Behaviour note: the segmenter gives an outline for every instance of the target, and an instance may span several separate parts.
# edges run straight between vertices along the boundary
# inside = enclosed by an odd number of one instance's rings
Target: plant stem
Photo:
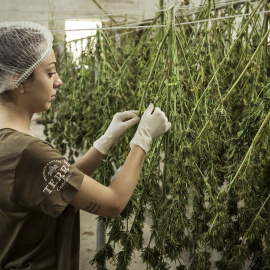
[[[211,47],[209,36],[209,34],[206,34],[207,43],[208,47],[208,50],[210,58],[211,66],[214,73],[215,80],[217,85],[219,95],[221,98],[220,88],[219,83],[217,77],[217,73],[215,71],[214,61],[212,56]],[[206,29],[207,33],[209,31],[210,33],[209,24],[209,20],[206,25]],[[208,19],[210,19],[211,4],[211,0],[207,1],[210,2],[209,12]]]
[[[254,9],[246,23],[242,29],[237,36],[237,37],[227,53],[223,59],[219,64],[214,74],[208,84],[206,88],[202,94],[200,98],[193,109],[193,111],[187,126],[187,129],[189,129],[192,121],[193,121],[194,116],[201,101],[210,87],[211,84],[215,78],[217,73],[225,61],[231,53],[234,47],[237,43],[239,39],[240,39],[242,34],[245,30],[249,24],[249,23],[264,0],[260,0],[257,7]]]
[[[267,76],[268,59],[268,40],[264,46],[264,75],[263,73],[264,77],[264,82],[266,82]],[[268,32],[269,18],[269,14],[265,13],[264,18],[265,16],[265,25],[264,32],[266,33]],[[268,1],[265,0],[265,10],[269,10],[269,8]]]
[[[162,11],[160,13],[160,21],[161,25],[164,25],[165,23],[165,13],[166,12]],[[166,9],[165,8],[164,0],[159,0],[159,6],[160,10]],[[161,26],[160,31],[163,37],[164,34],[164,28],[162,27]]]
[[[269,110],[268,114],[264,120],[258,131],[255,136],[249,148],[249,149],[246,154],[244,159],[241,164],[238,170],[230,184],[229,184],[227,192],[229,193],[230,190],[232,186],[242,169],[246,161],[250,155],[252,150],[260,135],[264,127],[268,122],[270,118],[270,112]]]
[[[174,56],[175,33],[175,28],[174,30],[175,22],[174,7],[173,7],[169,10],[168,17],[169,17],[168,22],[169,26],[168,33],[169,31],[168,44],[167,60],[168,62],[172,61],[172,63],[169,69],[169,77],[168,79],[169,81],[172,75],[174,62],[173,56]],[[169,133],[168,131],[165,135],[165,149],[164,168],[162,182],[162,192],[163,202],[165,201],[166,197],[166,187],[167,167],[168,154],[169,142]],[[170,107],[172,86],[167,84],[167,88],[166,109],[166,115],[170,120]]]
[[[270,198],[270,193],[260,208],[258,212],[252,222],[250,226],[246,232],[245,233],[242,239],[241,244],[243,243],[247,236],[254,223],[259,216],[261,212],[265,206],[267,202]]]
[[[101,33],[106,42],[113,57],[115,63],[119,71],[120,67],[120,65],[118,63],[116,59],[116,57],[112,49],[111,43],[109,41],[107,37],[102,30]]]
[[[219,104],[214,110],[212,113],[212,115],[218,110],[221,104],[223,104],[233,91],[236,86],[238,83],[242,78],[245,73],[253,61],[253,60],[257,54],[260,49],[260,48],[268,35],[270,31],[269,29],[265,34],[261,41],[256,50],[250,59],[244,70],[243,70],[241,74],[233,85],[229,90],[225,96],[226,97],[223,97]],[[209,118],[203,128],[199,134],[196,139],[198,140],[201,136],[204,131],[208,125],[210,121]]]
[[[186,57],[184,52],[183,47],[180,40],[179,34],[180,33],[176,32],[176,39],[179,46],[182,57],[183,57],[185,66],[188,73],[189,79],[193,90],[194,88],[195,90],[195,85],[191,75],[190,69],[188,65]]]
[[[97,0],[93,0],[93,1],[100,9],[100,10],[104,12],[108,17],[109,18],[115,23],[117,24],[117,21],[110,15],[109,14],[100,4]]]
[[[145,96],[147,91],[148,91],[148,87],[154,71],[155,67],[157,63],[162,49],[166,41],[169,34],[168,30],[167,32],[164,36],[163,39],[159,45],[158,51],[152,66],[150,72],[148,76],[148,78],[145,84],[145,89],[144,89],[140,104],[139,109],[139,116],[142,110],[143,105]]]
[[[143,37],[142,37],[137,45],[130,55],[124,62],[121,67],[119,71],[120,73],[120,80],[122,76],[125,72],[127,67],[127,65],[133,58],[136,54],[138,50],[148,36],[152,30],[152,28],[148,28]],[[160,16],[160,14],[158,14],[154,19],[151,25],[154,25]]]

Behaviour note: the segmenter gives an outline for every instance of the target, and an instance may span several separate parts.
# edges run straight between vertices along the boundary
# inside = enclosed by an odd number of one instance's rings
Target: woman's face
[[[51,54],[46,58],[42,64],[37,67],[34,71],[34,79],[28,79],[22,83],[24,92],[21,96],[25,107],[25,104],[29,109],[30,113],[35,113],[45,111],[51,107],[51,103],[55,98],[57,92],[57,88],[61,86],[62,82],[59,76],[56,71],[56,61],[54,51],[52,50]]]

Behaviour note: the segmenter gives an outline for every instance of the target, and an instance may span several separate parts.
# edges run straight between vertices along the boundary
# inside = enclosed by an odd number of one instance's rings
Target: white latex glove
[[[108,128],[104,134],[99,139],[94,142],[94,146],[97,150],[106,155],[113,144],[117,143],[118,140],[121,135],[129,128],[138,123],[140,119],[137,115],[138,111],[126,111],[124,112],[119,112],[115,114]]]
[[[154,110],[154,104],[150,104],[146,110],[141,118],[141,120],[137,130],[133,138],[130,143],[130,147],[131,147],[135,144],[139,146],[147,153],[150,148],[150,147],[152,140],[162,135],[168,131],[171,126],[171,124],[168,120],[164,112],[161,111],[160,108],[156,107]]]

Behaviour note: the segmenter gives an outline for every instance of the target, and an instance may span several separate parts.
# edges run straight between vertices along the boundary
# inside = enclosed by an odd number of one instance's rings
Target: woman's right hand
[[[154,105],[152,104],[151,103],[145,111],[142,117],[137,130],[130,144],[131,147],[135,144],[141,147],[146,153],[149,151],[152,140],[162,135],[168,131],[171,126],[171,124],[168,120],[164,112],[162,112],[157,106],[154,110]]]

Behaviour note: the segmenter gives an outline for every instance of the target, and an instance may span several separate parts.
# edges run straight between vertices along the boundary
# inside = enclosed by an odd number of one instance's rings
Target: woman
[[[99,138],[85,155],[75,164],[71,165],[48,143],[33,136],[30,129],[31,119],[34,113],[45,111],[49,109],[57,93],[57,88],[61,86],[62,82],[56,70],[56,60],[52,47],[53,37],[48,29],[38,24],[28,22],[0,23],[0,244],[0,269],[7,269],[63,270],[78,269],[79,257],[79,209],[95,214],[113,218],[119,215],[128,202],[136,186],[145,158],[146,154],[150,147],[152,140],[167,132],[171,125],[163,112],[151,104],[140,119],[134,110],[116,114],[104,135]],[[101,161],[123,133],[138,122],[139,126],[130,144],[131,150],[125,162],[116,176],[108,187],[104,186],[90,177]]]

